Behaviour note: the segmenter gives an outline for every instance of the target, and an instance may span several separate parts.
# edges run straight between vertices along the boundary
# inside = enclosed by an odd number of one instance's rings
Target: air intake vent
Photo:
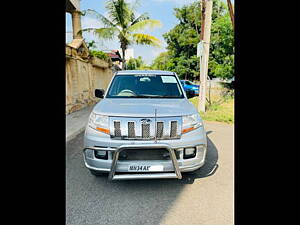
[[[171,121],[171,127],[170,136],[171,138],[176,136],[177,132],[177,121]]]
[[[163,134],[163,130],[164,126],[163,128],[164,123],[162,122],[157,122],[157,130],[156,134],[157,138],[162,138]]]
[[[150,124],[142,124],[142,138],[150,138]]]
[[[118,122],[114,121],[114,133],[115,137],[121,137],[121,135],[120,122]]]
[[[134,122],[128,122],[128,138],[135,138],[135,129],[134,124],[135,126]]]

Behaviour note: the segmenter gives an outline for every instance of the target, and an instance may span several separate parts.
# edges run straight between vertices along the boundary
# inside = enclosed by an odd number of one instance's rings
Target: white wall
[[[130,49],[126,49],[125,54],[125,60],[129,60],[130,58],[134,58],[134,49],[132,48]],[[120,53],[121,57],[123,57],[122,53],[122,49],[118,49]]]

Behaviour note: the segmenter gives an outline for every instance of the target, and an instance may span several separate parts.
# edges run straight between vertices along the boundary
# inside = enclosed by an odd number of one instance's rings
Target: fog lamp
[[[95,150],[95,157],[101,159],[107,159],[108,158],[107,155],[107,151]]]
[[[196,155],[196,148],[192,147],[188,148],[185,148],[184,151],[184,159],[194,158]]]

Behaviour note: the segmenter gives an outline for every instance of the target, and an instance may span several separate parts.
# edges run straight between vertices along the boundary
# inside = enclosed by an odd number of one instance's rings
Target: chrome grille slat
[[[150,124],[142,124],[142,138],[150,138]]]
[[[128,137],[131,138],[135,138],[135,123],[133,122],[128,122]]]
[[[120,122],[118,121],[114,121],[114,135],[117,137],[121,137],[121,135]]]
[[[156,137],[158,138],[162,138],[163,134],[164,124],[163,122],[157,122],[157,128]]]
[[[170,137],[172,137],[176,136],[177,132],[177,121],[171,121],[171,126]]]

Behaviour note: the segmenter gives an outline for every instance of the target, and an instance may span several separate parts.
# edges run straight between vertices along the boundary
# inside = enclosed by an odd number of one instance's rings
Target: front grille
[[[120,154],[120,156],[119,160],[160,160],[165,160],[164,155],[168,155],[168,151],[165,149],[125,149],[127,150],[123,150]]]
[[[155,139],[155,134],[157,139],[179,139],[181,135],[181,126],[182,122],[181,117],[176,117],[164,118],[166,117],[158,118],[134,118],[114,117],[110,117],[110,132],[111,138],[120,139],[143,140],[151,140]],[[148,121],[145,123],[145,119]],[[154,124],[156,120],[156,125]]]
[[[161,148],[163,149],[126,149],[120,152],[119,159],[120,161],[129,160],[170,160],[170,156],[168,150]],[[175,151],[175,155],[177,159],[180,159],[180,155],[179,151]]]

